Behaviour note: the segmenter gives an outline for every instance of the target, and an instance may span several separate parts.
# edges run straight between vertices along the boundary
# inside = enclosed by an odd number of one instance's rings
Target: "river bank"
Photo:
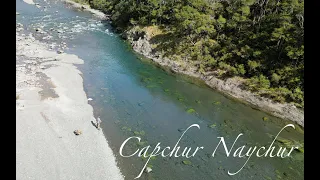
[[[24,26],[18,22],[16,25],[16,166],[17,170],[16,175],[16,179],[102,179],[119,180],[124,178],[119,169],[114,155],[102,131],[97,130],[94,125],[96,120],[93,114],[93,110],[92,106],[88,104],[88,99],[83,88],[83,80],[80,72],[74,65],[83,63],[83,60],[74,55],[49,50],[49,45],[40,42],[35,39],[31,33],[27,35],[23,34]],[[74,130],[79,130],[83,133],[78,136],[74,134]]]
[[[128,41],[131,45],[134,51],[148,58],[156,63],[161,66],[169,67],[173,72],[183,74],[203,80],[208,86],[219,91],[224,94],[228,96],[236,99],[254,108],[268,113],[276,117],[277,117],[295,122],[304,127],[304,111],[298,108],[292,104],[286,103],[280,103],[274,102],[268,98],[262,97],[256,93],[243,89],[241,79],[237,78],[230,78],[225,80],[219,79],[212,73],[201,74],[197,69],[199,69],[193,64],[184,62],[180,62],[174,61],[162,56],[159,52],[154,53],[150,39],[151,35],[146,31],[142,34],[139,28],[134,27],[128,30],[122,34],[122,37]],[[76,8],[81,8],[82,5],[76,3],[69,0],[62,0]],[[85,9],[89,11],[90,7],[86,6]],[[98,14],[102,14],[98,10]],[[91,11],[93,13],[97,11]]]
[[[71,0],[61,0],[64,2],[67,4],[68,4],[75,8],[80,9],[84,11],[87,11],[94,15],[96,17],[102,20],[104,20],[108,19],[107,15],[106,15],[103,13],[101,11],[90,8],[90,6],[86,4],[82,4],[75,2]]]
[[[142,34],[140,29],[135,27],[123,33],[123,38],[127,39],[130,43],[134,51],[148,58],[161,66],[169,67],[171,71],[175,73],[179,73],[203,80],[208,86],[228,96],[236,99],[254,108],[268,113],[276,117],[284,119],[293,121],[304,127],[304,112],[292,104],[286,103],[282,104],[280,103],[274,102],[270,99],[262,97],[253,92],[246,90],[242,88],[243,84],[242,79],[235,77],[224,80],[216,78],[213,73],[208,72],[204,74],[200,73],[197,68],[195,64],[188,63],[180,61],[174,61],[169,59],[165,57],[160,53],[153,51],[152,44],[150,41],[152,35],[148,31],[144,31]]]

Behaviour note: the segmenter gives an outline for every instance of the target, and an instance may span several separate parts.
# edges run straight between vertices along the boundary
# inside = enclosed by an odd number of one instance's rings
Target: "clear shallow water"
[[[76,54],[86,62],[78,67],[83,73],[84,87],[88,97],[94,100],[89,102],[94,108],[95,116],[100,116],[103,122],[102,128],[117,158],[118,164],[127,179],[132,179],[138,175],[144,164],[143,159],[136,156],[129,158],[124,158],[119,155],[119,148],[124,140],[138,132],[144,131],[139,135],[146,144],[140,145],[134,140],[126,146],[126,152],[133,152],[137,149],[148,145],[152,146],[151,151],[159,141],[162,148],[169,146],[173,147],[181,135],[183,130],[192,124],[200,124],[200,130],[193,128],[188,131],[180,142],[181,148],[192,147],[192,151],[198,146],[204,146],[204,149],[198,152],[195,157],[189,158],[191,165],[186,165],[182,163],[187,158],[163,158],[159,156],[148,163],[152,165],[153,172],[149,174],[144,173],[140,179],[159,179],[163,180],[229,179],[304,179],[304,161],[303,154],[294,151],[291,158],[259,158],[252,156],[246,166],[235,176],[228,176],[228,170],[234,172],[241,168],[246,159],[227,157],[221,145],[218,150],[215,157],[210,156],[220,141],[217,137],[224,137],[229,148],[239,133],[243,133],[235,145],[235,149],[241,146],[268,146],[273,139],[268,134],[276,135],[282,127],[291,122],[281,120],[251,108],[234,100],[230,99],[194,80],[181,75],[175,75],[157,67],[148,60],[140,59],[118,35],[112,32],[112,29],[108,22],[101,22],[88,13],[65,8],[63,4],[47,0],[50,4],[40,1],[41,9],[26,4],[21,0],[17,0],[17,10],[21,15],[17,17],[17,22],[24,24],[27,29],[25,33],[34,32],[34,28],[40,27],[51,35],[52,39],[41,39],[48,35],[36,33],[36,38],[44,42],[59,44],[64,41],[69,48],[65,52]],[[281,133],[281,137],[304,142],[304,134],[289,128]],[[61,29],[64,33],[58,33],[49,29]],[[190,108],[195,109],[194,113],[187,112]],[[48,6],[47,11],[43,11],[43,6]],[[262,117],[268,117],[268,121],[263,121]]]

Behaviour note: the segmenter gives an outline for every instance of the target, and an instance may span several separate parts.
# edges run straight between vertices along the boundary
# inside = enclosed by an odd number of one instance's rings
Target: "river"
[[[169,71],[158,67],[150,61],[134,53],[128,44],[119,37],[113,30],[108,21],[102,22],[89,13],[66,7],[62,2],[53,0],[37,1],[41,7],[26,4],[21,0],[16,0],[16,11],[20,13],[16,21],[24,25],[26,34],[32,32],[36,38],[49,44],[60,44],[64,41],[69,49],[63,50],[67,53],[75,54],[84,60],[84,64],[77,66],[83,75],[84,87],[88,97],[94,99],[89,103],[93,106],[95,116],[101,118],[103,131],[116,157],[119,166],[126,179],[133,179],[139,174],[145,162],[143,158],[135,156],[128,158],[121,157],[118,152],[123,141],[131,136],[140,136],[143,142],[139,143],[133,139],[126,147],[126,152],[133,152],[137,149],[149,145],[153,147],[160,141],[162,147],[169,146],[173,147],[185,129],[193,124],[199,124],[200,130],[194,127],[188,131],[180,142],[180,146],[196,147],[205,146],[195,156],[188,159],[181,157],[158,157],[149,162],[152,167],[152,172],[143,174],[140,179],[178,180],[217,179],[237,179],[241,180],[254,179],[284,179],[297,180],[304,179],[304,154],[295,150],[289,158],[252,157],[241,171],[233,176],[228,176],[228,171],[233,172],[238,171],[245,162],[246,158],[239,158],[227,157],[222,145],[218,150],[214,158],[211,155],[220,140],[216,137],[224,137],[229,148],[240,133],[244,133],[237,142],[235,146],[268,146],[273,139],[270,135],[276,135],[286,124],[293,123],[269,115],[265,113],[254,109],[209,88],[199,81],[182,75],[173,74]],[[304,143],[304,131],[288,128],[279,135],[283,138]],[[36,33],[34,29],[39,27],[51,35],[52,39],[43,39],[47,34]],[[58,34],[57,29],[63,31]],[[190,163],[184,163],[187,159]],[[268,120],[263,120],[264,116]]]

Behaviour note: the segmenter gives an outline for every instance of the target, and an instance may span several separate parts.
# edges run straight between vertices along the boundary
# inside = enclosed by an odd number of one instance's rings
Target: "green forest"
[[[190,62],[197,62],[200,72],[217,71],[219,79],[237,76],[245,79],[245,88],[277,102],[290,102],[301,108],[304,108],[304,0],[85,0],[92,7],[100,10],[110,15],[113,24],[120,32],[136,26],[142,27],[153,26],[158,27],[162,32],[153,38],[160,42],[156,49],[171,57]]]

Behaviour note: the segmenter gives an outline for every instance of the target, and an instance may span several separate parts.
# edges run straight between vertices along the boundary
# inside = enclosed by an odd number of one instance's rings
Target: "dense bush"
[[[279,102],[294,102],[303,106],[304,86],[304,0],[188,0],[90,0],[89,2],[92,6],[110,14],[114,25],[120,30],[125,30],[132,26],[138,25],[145,26],[155,25],[166,29],[166,33],[157,37],[159,44],[155,50],[166,52],[166,55],[185,60],[190,60],[200,62],[199,71],[223,69],[228,76],[241,76],[248,79],[248,88],[254,91],[261,91]]]

